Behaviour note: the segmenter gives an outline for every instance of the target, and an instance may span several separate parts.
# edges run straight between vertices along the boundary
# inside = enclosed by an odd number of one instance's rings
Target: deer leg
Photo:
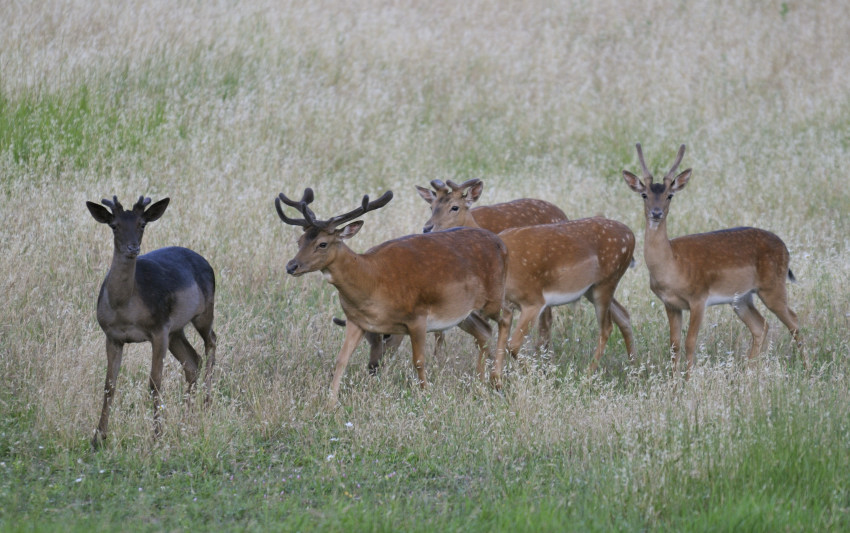
[[[804,345],[799,334],[799,323],[797,315],[790,308],[787,304],[787,296],[784,284],[779,290],[763,290],[758,293],[760,298],[767,308],[777,316],[784,325],[788,328],[797,347],[806,369],[810,370],[810,363],[806,354]]]
[[[417,374],[420,389],[424,390],[427,386],[425,367],[425,349],[427,330],[426,332],[424,320],[420,320],[408,328],[410,338],[412,347],[412,362]]]
[[[768,325],[764,318],[758,311],[754,305],[752,294],[747,294],[732,305],[737,315],[746,325],[750,331],[752,336],[752,342],[748,356],[751,366],[759,354],[768,329]]]
[[[613,328],[611,313],[610,309],[613,292],[610,287],[596,286],[590,293],[585,295],[593,304],[595,309],[599,329],[599,333],[597,345],[592,361],[587,370],[587,375],[592,375],[597,368],[607,342]]]
[[[106,344],[107,364],[107,371],[104,390],[104,396],[101,414],[99,422],[91,441],[92,447],[96,449],[100,447],[106,439],[107,433],[109,414],[114,396],[118,374],[121,366],[123,351],[123,343],[118,342],[107,338]]]
[[[211,386],[213,371],[216,360],[216,355],[217,337],[212,328],[213,320],[213,306],[209,305],[205,311],[199,316],[193,319],[192,323],[203,339],[205,354],[204,386],[206,390],[205,393],[205,404],[208,405],[211,400]]]
[[[364,336],[370,347],[370,353],[368,367],[368,371],[370,375],[376,375],[385,351],[385,345],[382,334],[379,334],[365,331]]]
[[[474,314],[471,314],[458,325],[459,328],[468,333],[474,337],[479,351],[476,365],[477,375],[480,380],[484,381],[484,371],[485,361],[488,351],[487,344],[492,332],[490,326],[479,316],[473,318]]]
[[[181,364],[183,368],[185,377],[188,384],[187,399],[193,388],[198,376],[198,372],[201,361],[200,357],[186,338],[183,329],[170,333],[168,349]]]
[[[362,339],[365,332],[351,320],[346,321],[345,339],[338,355],[333,375],[329,400],[332,405],[336,404],[338,400],[338,393],[342,376],[348,363],[350,357],[353,352]]]
[[[694,365],[694,360],[695,352],[699,330],[705,313],[705,301],[700,301],[690,305],[689,322],[688,329],[685,341],[685,351],[687,359],[687,366],[685,376],[686,381],[689,379],[691,370]]]
[[[627,310],[614,298],[612,298],[610,306],[611,318],[621,332],[626,346],[627,355],[630,363],[632,364],[636,363],[633,331],[630,322],[630,316]]]
[[[163,368],[167,345],[168,337],[166,331],[152,337],[152,361],[149,384],[151,397],[153,402],[154,438],[161,436],[162,430],[160,416],[160,406],[161,408],[160,394]]]
[[[553,312],[552,308],[547,306],[541,311],[538,321],[538,340],[536,346],[537,351],[548,351],[551,347],[551,327],[553,320]]]
[[[541,315],[541,310],[545,308],[545,303],[534,302],[530,304],[521,306],[517,325],[510,337],[507,344],[507,351],[515,358],[518,354],[524,342],[529,330],[531,322],[537,317]]]
[[[504,365],[507,342],[513,316],[512,310],[501,302],[491,302],[490,309],[481,309],[484,316],[497,322],[498,326],[498,333],[493,366],[490,377],[490,381],[496,390],[501,390],[502,386],[502,370]],[[478,370],[479,376],[483,382],[484,377],[483,354],[479,359],[479,365]]]
[[[435,341],[434,354],[434,358],[436,359],[440,357],[444,350],[445,342],[445,336],[443,331],[435,331],[434,334]]]
[[[672,364],[672,372],[675,377],[678,370],[678,362],[681,349],[682,317],[682,313],[681,309],[673,308],[665,304],[665,310],[668,317],[670,336],[670,349]]]

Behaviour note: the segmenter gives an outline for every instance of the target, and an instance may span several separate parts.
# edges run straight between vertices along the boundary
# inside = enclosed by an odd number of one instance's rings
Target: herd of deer
[[[366,195],[358,209],[321,221],[308,206],[315,196],[309,187],[297,202],[281,193],[274,203],[283,223],[303,227],[295,257],[286,264],[287,273],[296,276],[319,270],[338,291],[345,318],[345,338],[338,354],[331,384],[331,402],[336,402],[340,381],[353,351],[365,336],[371,345],[369,368],[374,373],[387,346],[397,346],[405,334],[411,338],[413,364],[421,387],[426,387],[425,348],[427,331],[441,332],[456,325],[473,336],[478,346],[477,375],[485,380],[485,359],[492,353],[491,385],[500,390],[506,351],[516,358],[533,319],[539,319],[538,349],[550,341],[551,307],[576,301],[584,295],[594,306],[600,332],[589,372],[595,371],[614,324],[622,331],[629,359],[634,360],[634,340],[628,311],[613,297],[620,279],[633,262],[635,236],[625,224],[599,216],[569,221],[562,210],[546,201],[529,199],[471,208],[484,188],[477,178],[459,185],[434,179],[431,190],[417,186],[420,196],[431,205],[431,216],[421,233],[390,240],[358,255],[344,243],[361,229],[363,222],[355,219],[390,202],[390,190],[373,202]],[[185,337],[184,328],[190,321],[203,339],[206,357],[204,382],[209,402],[211,374],[215,362],[216,336],[213,330],[215,275],[208,261],[193,251],[176,246],[138,255],[145,225],[162,217],[170,199],[151,202],[142,196],[130,211],[114,199],[86,205],[96,221],[110,225],[115,239],[112,264],[100,289],[96,317],[106,336],[107,372],[101,416],[91,444],[98,448],[106,438],[108,419],[125,343],[152,342],[150,389],[153,400],[155,437],[161,433],[159,392],[166,350],[182,364],[190,396],[203,361]],[[809,365],[798,334],[797,316],[787,305],[786,279],[794,280],[785,243],[773,233],[755,228],[735,228],[668,239],[666,223],[672,196],[686,187],[692,169],[675,174],[686,149],[681,145],[674,163],[661,182],[655,183],[637,144],[643,178],[624,170],[625,183],[643,198],[646,225],[644,251],[652,291],[662,300],[669,319],[673,373],[678,371],[683,309],[691,312],[685,345],[687,379],[693,365],[698,331],[707,306],[728,303],[752,332],[751,361],[759,354],[768,326],[754,304],[754,294],[789,328],[807,369]],[[498,323],[495,351],[490,345],[491,329],[488,320]],[[520,313],[517,327],[509,338],[513,309]],[[289,218],[281,204],[296,209],[302,218]],[[438,332],[437,350],[443,344]]]

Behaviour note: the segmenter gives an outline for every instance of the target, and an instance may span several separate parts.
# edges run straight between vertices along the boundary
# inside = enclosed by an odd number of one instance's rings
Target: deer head
[[[483,190],[483,183],[478,179],[471,179],[459,185],[450,180],[444,183],[440,180],[436,179],[430,182],[434,191],[420,186],[416,186],[419,194],[431,207],[432,216],[423,227],[423,233],[461,226],[478,227],[468,213],[472,204],[479,198]]]
[[[133,259],[139,255],[141,242],[146,224],[158,220],[164,213],[169,203],[170,198],[164,198],[145,210],[152,200],[141,196],[131,210],[126,211],[118,200],[116,195],[112,200],[102,199],[103,206],[87,200],[86,204],[93,218],[98,222],[108,224],[113,231],[115,251],[120,253],[128,258]]]
[[[361,206],[353,210],[326,220],[319,220],[308,206],[315,198],[312,188],[306,188],[300,201],[293,201],[282,193],[274,200],[278,214],[285,223],[302,227],[304,232],[298,240],[298,251],[295,257],[287,263],[286,269],[289,274],[296,276],[319,270],[323,270],[334,261],[345,241],[355,235],[364,224],[361,220],[341,227],[340,226],[361,216],[369,211],[375,210],[387,204],[393,197],[392,191],[388,191],[371,203],[368,195],[364,195]],[[281,202],[300,211],[304,218],[300,219],[289,218],[284,212]]]
[[[681,145],[676,158],[672,166],[660,183],[653,183],[653,176],[649,171],[645,162],[640,142],[636,146],[645,183],[634,174],[626,170],[623,171],[624,179],[629,187],[643,198],[646,221],[653,230],[666,218],[674,194],[684,189],[690,178],[692,169],[688,169],[674,177],[675,172],[682,160],[685,150],[685,144]]]

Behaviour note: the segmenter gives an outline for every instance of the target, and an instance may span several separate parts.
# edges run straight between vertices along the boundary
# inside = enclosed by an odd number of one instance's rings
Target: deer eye
[[[669,194],[667,198],[668,198],[668,200],[672,199],[673,198],[673,194]]]
[[[322,242],[317,246],[320,248],[327,248],[328,244],[327,242]]]
[[[452,206],[451,209],[452,212],[455,212],[459,210],[459,207],[457,206]]]
[[[648,198],[648,195],[645,193],[641,193],[641,197],[644,199]]]

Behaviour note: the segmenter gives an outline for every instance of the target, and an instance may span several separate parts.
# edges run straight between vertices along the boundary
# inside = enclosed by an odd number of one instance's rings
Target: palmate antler
[[[306,188],[301,200],[296,202],[288,198],[281,192],[275,200],[276,209],[282,220],[287,224],[300,226],[304,228],[315,227],[327,231],[331,231],[339,225],[357,218],[370,211],[375,210],[387,204],[393,197],[392,191],[387,191],[375,201],[370,202],[368,194],[363,196],[361,206],[347,213],[341,214],[326,220],[319,220],[307,206],[315,198],[312,188]],[[293,219],[286,216],[280,204],[281,201],[286,204],[299,210],[304,215],[304,219]]]

